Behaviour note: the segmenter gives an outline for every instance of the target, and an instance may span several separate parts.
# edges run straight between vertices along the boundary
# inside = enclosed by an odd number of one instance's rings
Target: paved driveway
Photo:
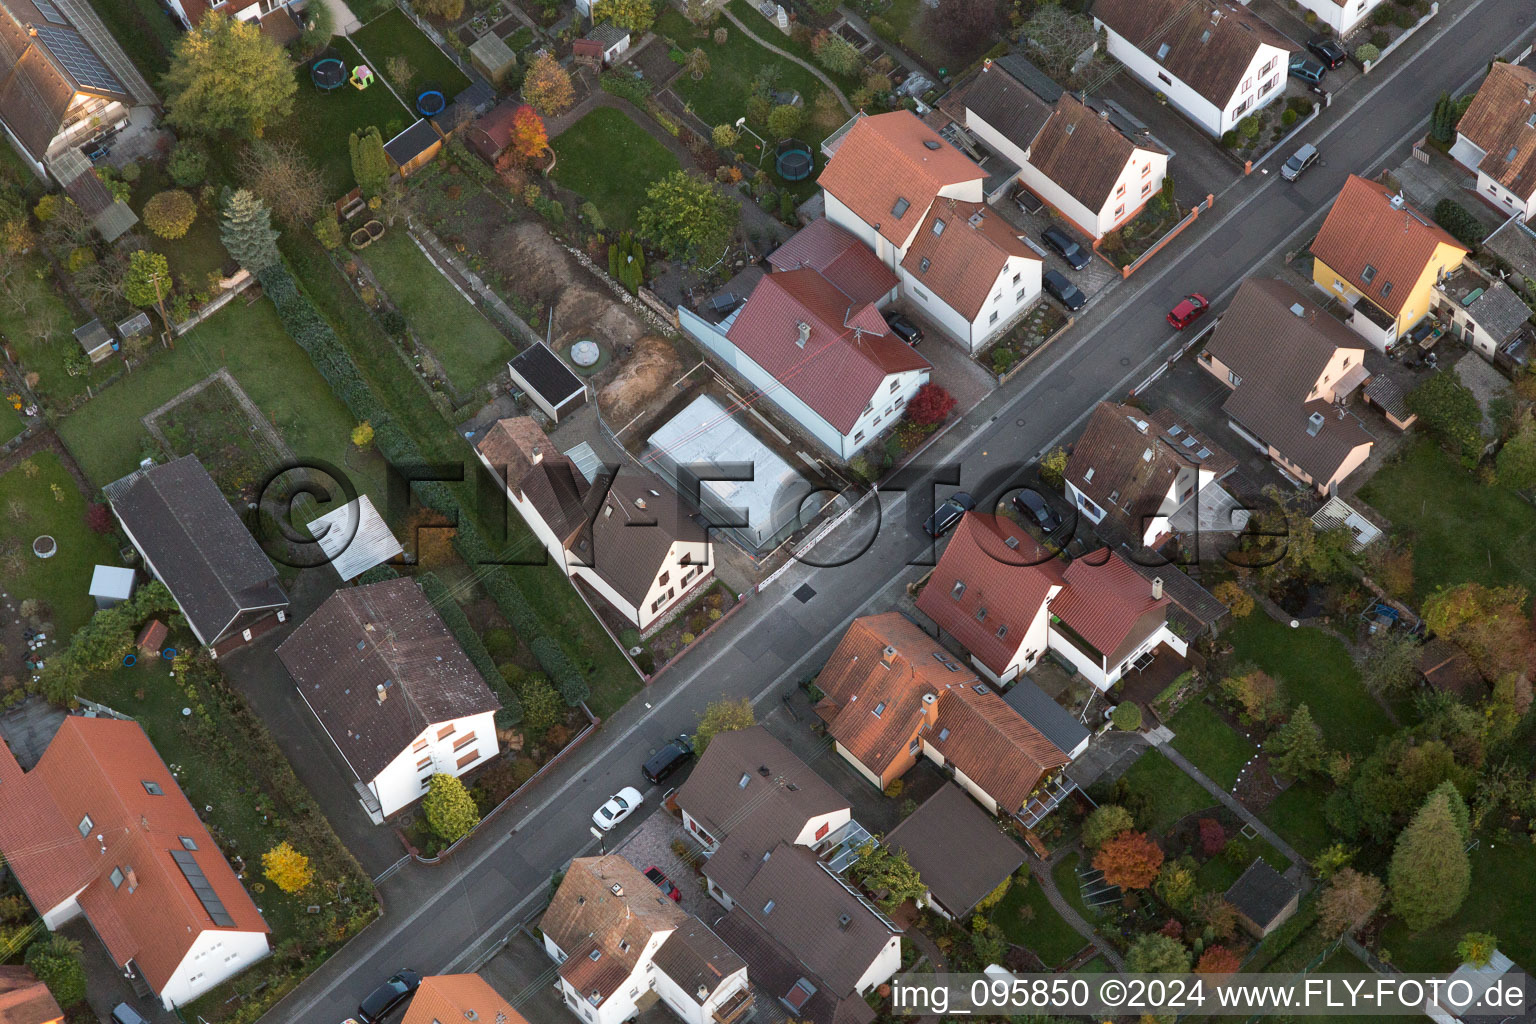
[[[1153,138],[1172,153],[1168,169],[1175,182],[1175,196],[1181,208],[1187,209],[1210,194],[1218,194],[1242,175],[1240,166],[1209,136],[1170,105],[1160,103],[1149,89],[1127,72],[1122,71],[1101,90],[1101,96],[1122,106],[1133,116],[1147,125]]]

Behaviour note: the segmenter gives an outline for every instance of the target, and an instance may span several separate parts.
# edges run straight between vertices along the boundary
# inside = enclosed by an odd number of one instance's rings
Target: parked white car
[[[633,813],[643,802],[642,794],[633,787],[624,787],[593,814],[592,819],[595,825],[604,832],[609,831]]]

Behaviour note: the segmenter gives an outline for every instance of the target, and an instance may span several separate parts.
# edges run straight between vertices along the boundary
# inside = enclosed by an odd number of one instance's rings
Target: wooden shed
[[[396,165],[402,177],[406,177],[432,160],[443,146],[444,136],[429,119],[422,118],[384,144],[385,152]]]
[[[499,86],[508,70],[517,64],[517,57],[508,44],[500,37],[493,32],[480,37],[469,47],[469,55],[471,63],[487,80]]]

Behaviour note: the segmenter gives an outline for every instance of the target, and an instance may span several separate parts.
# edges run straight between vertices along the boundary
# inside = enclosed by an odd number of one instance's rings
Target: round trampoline
[[[311,70],[312,81],[320,89],[328,92],[340,88],[346,78],[346,67],[338,58],[321,58],[313,64]]]
[[[806,179],[811,173],[814,163],[812,151],[808,144],[798,139],[788,139],[779,143],[776,153],[776,169],[779,175],[787,181],[798,181]]]
[[[436,88],[428,88],[420,93],[416,99],[416,109],[420,117],[432,117],[441,113],[447,104],[444,94]]]

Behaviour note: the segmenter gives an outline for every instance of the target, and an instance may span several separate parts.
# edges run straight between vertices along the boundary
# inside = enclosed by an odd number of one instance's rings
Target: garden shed
[[[502,102],[475,121],[467,130],[464,137],[465,144],[487,163],[494,166],[497,159],[510,145],[516,111],[522,106],[519,102],[508,100]]]
[[[587,58],[606,67],[618,61],[628,49],[630,45],[630,32],[608,22],[595,27],[586,37],[573,43],[573,52],[577,58]]]
[[[507,71],[517,63],[516,55],[507,43],[493,31],[477,39],[469,48],[470,64],[488,80],[499,85]]]
[[[113,351],[113,337],[99,319],[95,319],[76,329],[73,334],[92,363],[99,363],[110,357]]]
[[[535,405],[554,422],[558,423],[562,415],[569,415],[587,402],[586,384],[555,353],[542,343],[535,343],[508,362],[508,368],[513,384],[528,395]]]
[[[94,599],[97,609],[109,608],[131,598],[135,587],[136,575],[133,569],[98,564],[94,568],[88,595]]]
[[[406,177],[431,161],[442,147],[444,137],[429,119],[421,118],[384,144],[385,152],[397,166],[401,176]]]
[[[308,529],[324,553],[329,563],[343,581],[351,580],[372,568],[402,555],[403,549],[373,505],[367,494],[330,511],[307,524]]]
[[[1294,914],[1299,904],[1299,888],[1259,856],[1225,893],[1226,900],[1237,910],[1240,924],[1255,937],[1261,938],[1271,933]]]

